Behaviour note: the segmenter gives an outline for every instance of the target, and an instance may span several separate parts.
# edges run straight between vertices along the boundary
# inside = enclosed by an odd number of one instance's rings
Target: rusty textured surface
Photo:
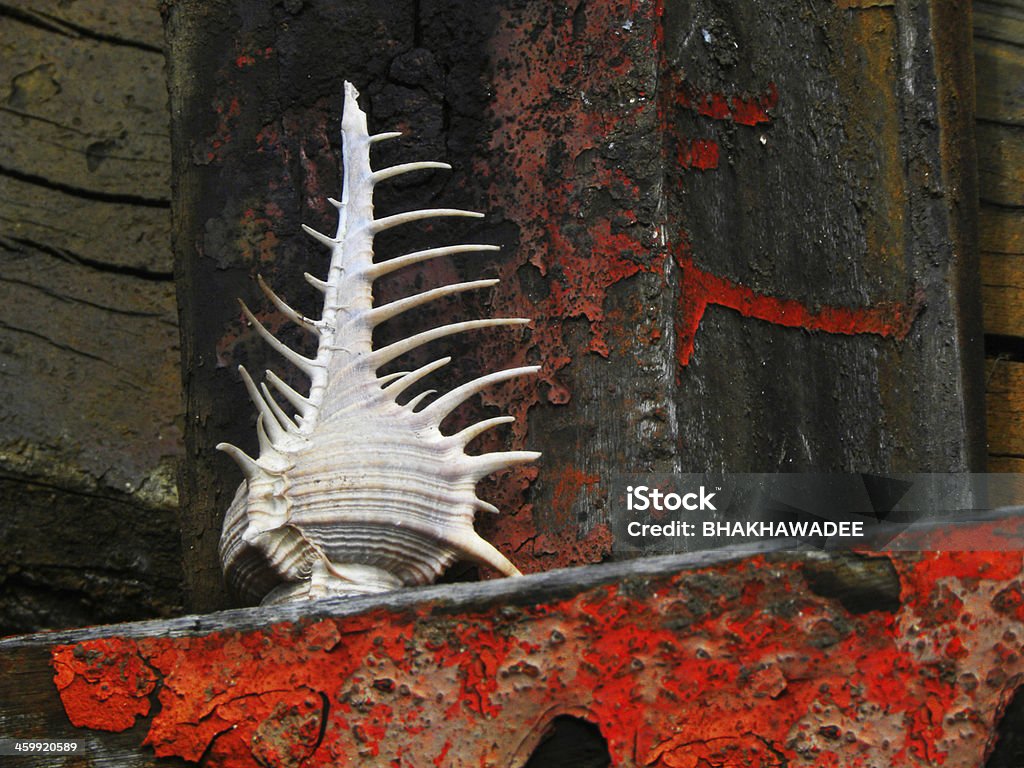
[[[435,200],[488,212],[482,224],[403,231],[377,242],[383,258],[449,239],[500,243],[503,254],[446,261],[380,281],[380,301],[459,278],[503,277],[490,295],[425,310],[381,331],[381,341],[452,318],[507,313],[535,318],[528,331],[488,333],[429,352],[457,358],[449,378],[423,387],[450,387],[483,370],[541,362],[540,380],[508,383],[470,407],[521,416],[515,427],[486,436],[490,447],[528,445],[545,453],[539,466],[516,469],[486,482],[482,492],[503,514],[478,521],[480,529],[525,572],[608,559],[613,543],[604,483],[617,471],[956,471],[975,465],[983,435],[971,352],[970,238],[959,234],[957,214],[969,210],[968,190],[960,186],[951,103],[966,98],[962,62],[946,64],[955,25],[967,19],[959,3],[934,16],[926,2],[824,5],[800,14],[800,3],[476,2],[433,0],[371,12],[361,4],[294,3],[256,9],[220,2],[169,5],[175,127],[177,239],[190,418],[189,452],[197,467],[183,485],[191,516],[184,530],[194,608],[223,605],[213,556],[220,516],[234,485],[229,465],[210,451],[222,439],[247,447],[253,429],[234,366],[277,367],[231,303],[239,295],[289,343],[304,344],[258,296],[252,278],[260,271],[296,306],[314,306],[301,272],[318,272],[319,249],[299,234],[300,222],[323,228],[332,217],[324,198],[336,192],[339,83],[351,78],[363,93],[373,130],[405,129],[404,143],[381,150],[377,163],[438,158],[454,165],[453,173],[424,175],[379,196],[381,214]]]
[[[130,745],[126,765],[289,766],[364,762],[371,765],[522,766],[550,721],[569,713],[598,726],[616,766],[674,766],[982,766],[995,745],[995,730],[1024,673],[1023,518],[1019,514],[951,529],[943,527],[904,538],[908,552],[800,553],[768,550],[744,556],[677,556],[540,575],[521,580],[414,590],[392,598],[313,602],[300,609],[246,610],[174,622],[153,622],[0,642],[5,684],[22,686],[31,705],[4,698],[3,728],[39,721],[41,712],[63,712],[68,720],[51,734],[89,735],[96,760],[109,759],[104,740]],[[36,712],[29,719],[13,715],[24,705]]]

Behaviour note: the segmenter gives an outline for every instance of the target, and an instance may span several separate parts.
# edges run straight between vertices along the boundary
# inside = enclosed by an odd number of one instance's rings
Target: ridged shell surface
[[[411,371],[379,376],[380,367],[433,339],[486,326],[526,324],[523,318],[478,319],[432,328],[378,349],[372,347],[373,327],[403,312],[443,296],[494,285],[494,279],[452,284],[374,308],[372,286],[379,276],[434,258],[458,253],[495,250],[493,245],[454,245],[411,253],[381,262],[374,262],[374,234],[391,227],[437,216],[480,216],[457,209],[425,209],[374,219],[373,186],[401,173],[430,168],[448,168],[443,162],[415,162],[373,171],[370,164],[370,145],[398,134],[370,134],[353,85],[346,83],[342,123],[343,187],[341,201],[330,200],[339,211],[338,231],[332,237],[303,228],[332,251],[327,280],[305,276],[324,296],[322,317],[317,321],[296,313],[260,279],[260,287],[281,313],[318,336],[317,356],[308,359],[281,343],[266,330],[243,303],[242,310],[263,338],[310,378],[309,394],[303,396],[270,372],[259,387],[244,369],[239,370],[258,412],[259,457],[253,458],[231,444],[218,445],[236,460],[245,476],[225,516],[220,549],[226,579],[236,595],[249,602],[273,602],[336,594],[361,594],[431,583],[457,558],[488,565],[506,575],[519,575],[514,565],[472,529],[476,510],[498,511],[475,495],[477,481],[497,470],[538,458],[536,452],[514,451],[469,456],[464,450],[470,439],[512,417],[490,418],[449,436],[441,433],[440,422],[463,401],[492,384],[538,370],[534,367],[515,368],[486,375],[460,386],[424,405],[427,392],[400,405],[397,399],[412,386],[450,361],[446,357]],[[272,389],[289,408],[282,408]]]

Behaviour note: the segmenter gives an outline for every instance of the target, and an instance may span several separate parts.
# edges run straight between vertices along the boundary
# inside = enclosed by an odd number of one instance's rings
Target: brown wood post
[[[239,479],[228,461],[211,450],[221,439],[254,446],[253,416],[234,368],[242,362],[256,371],[278,364],[243,321],[233,301],[239,295],[276,323],[252,282],[259,271],[289,300],[314,313],[315,303],[300,274],[322,272],[322,252],[299,233],[300,222],[330,228],[326,197],[337,193],[337,132],[341,82],[351,79],[362,92],[373,130],[403,129],[408,139],[380,154],[379,162],[441,158],[455,169],[396,187],[377,200],[383,213],[417,206],[428,199],[485,210],[489,217],[478,225],[405,232],[378,245],[389,256],[444,236],[501,243],[502,255],[432,266],[415,279],[428,288],[448,275],[501,277],[504,281],[484,303],[455,303],[419,315],[394,333],[423,328],[442,317],[513,313],[536,319],[528,334],[489,333],[455,346],[451,386],[478,371],[540,361],[540,378],[489,392],[476,408],[498,408],[525,421],[492,440],[545,452],[541,462],[486,483],[481,492],[503,512],[478,526],[526,572],[612,557],[615,507],[606,496],[609,477],[623,471],[963,471],[983,463],[976,264],[969,224],[974,197],[969,168],[969,59],[957,53],[967,40],[967,4],[901,0],[885,3],[844,0],[806,13],[798,2],[427,2],[388,5],[310,1],[261,6],[222,1],[170,4],[168,22],[174,128],[176,236],[189,414],[184,533],[193,608],[223,605],[215,558],[220,517]],[[397,280],[381,283],[378,298],[408,294],[414,285]],[[283,339],[300,347],[304,340],[282,329]]]

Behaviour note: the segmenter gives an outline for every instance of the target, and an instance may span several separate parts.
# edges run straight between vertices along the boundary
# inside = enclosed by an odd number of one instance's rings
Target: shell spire
[[[540,454],[523,450],[468,456],[464,447],[484,430],[515,420],[511,417],[488,418],[449,436],[441,432],[440,423],[463,402],[488,386],[537,371],[535,366],[497,371],[457,386],[424,405],[432,390],[417,394],[400,404],[397,399],[422,379],[451,362],[445,357],[410,371],[380,375],[377,369],[415,348],[441,337],[498,325],[523,325],[524,318],[491,318],[462,321],[428,329],[374,350],[373,328],[398,314],[443,297],[493,286],[498,281],[482,280],[450,284],[374,308],[373,281],[383,274],[446,255],[497,250],[493,245],[453,245],[414,252],[382,262],[374,262],[374,235],[389,228],[436,217],[480,217],[478,213],[450,208],[422,209],[374,218],[373,186],[407,172],[451,167],[438,161],[411,162],[374,170],[370,162],[370,146],[399,134],[369,134],[356,89],[346,81],[342,125],[343,188],[340,200],[329,199],[338,212],[338,229],[330,235],[302,226],[312,238],[331,251],[326,280],[307,273],[306,280],[324,296],[319,320],[300,314],[258,277],[259,288],[281,314],[318,337],[317,355],[309,359],[278,341],[242,302],[243,314],[265,342],[310,378],[309,395],[301,394],[269,371],[259,387],[243,367],[239,372],[257,413],[258,456],[254,458],[230,443],[217,445],[237,462],[245,477],[226,514],[221,540],[221,562],[229,585],[243,600],[272,602],[330,595],[371,593],[433,582],[454,560],[468,559],[510,576],[520,573],[509,560],[473,530],[476,510],[498,511],[476,496],[475,483],[489,473],[538,458]],[[290,415],[274,396],[275,391],[295,413]]]

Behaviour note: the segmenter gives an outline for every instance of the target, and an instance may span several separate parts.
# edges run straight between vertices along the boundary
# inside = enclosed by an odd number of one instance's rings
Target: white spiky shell
[[[290,308],[259,279],[260,287],[283,314],[319,337],[316,357],[307,359],[274,338],[242,303],[243,312],[266,342],[311,378],[308,397],[300,394],[269,371],[266,380],[297,412],[288,416],[263,382],[259,389],[243,367],[239,370],[258,412],[259,458],[253,459],[232,444],[217,445],[235,459],[245,476],[225,517],[220,548],[222,565],[229,585],[242,599],[264,603],[334,594],[358,594],[431,583],[457,558],[492,566],[504,575],[519,575],[514,565],[473,530],[475,511],[496,509],[476,496],[476,482],[496,470],[537,459],[537,452],[517,451],[470,455],[463,451],[468,442],[488,428],[514,420],[510,417],[489,418],[450,436],[440,432],[440,422],[463,401],[489,385],[538,370],[528,366],[488,374],[456,388],[416,411],[422,396],[401,405],[395,401],[402,392],[451,360],[446,357],[409,372],[378,376],[378,368],[430,340],[467,330],[529,322],[523,318],[479,319],[436,327],[375,350],[371,344],[374,326],[406,310],[445,295],[494,285],[495,279],[453,284],[373,308],[372,285],[377,276],[446,254],[496,250],[494,245],[459,245],[428,249],[374,264],[374,234],[397,225],[436,216],[481,216],[469,211],[430,208],[374,219],[372,195],[376,183],[411,170],[451,167],[437,162],[409,163],[372,171],[368,152],[373,143],[399,134],[369,134],[356,89],[346,82],[342,123],[343,191],[341,202],[330,200],[340,213],[337,233],[332,237],[302,227],[332,251],[326,282],[306,274],[307,280],[325,294],[321,319],[312,321]]]

